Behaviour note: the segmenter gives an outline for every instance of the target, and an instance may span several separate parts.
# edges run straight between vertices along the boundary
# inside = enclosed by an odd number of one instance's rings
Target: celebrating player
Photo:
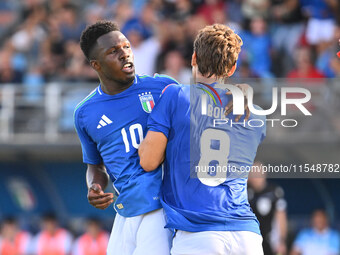
[[[80,43],[81,49],[100,79],[100,85],[81,102],[77,106],[75,110],[75,126],[80,139],[83,153],[83,162],[88,164],[87,173],[88,197],[90,204],[99,209],[106,209],[113,201],[113,194],[103,192],[108,183],[108,175],[109,175],[119,196],[115,202],[114,207],[117,212],[107,250],[108,255],[129,255],[169,255],[170,231],[164,229],[165,221],[159,198],[159,192],[161,184],[162,173],[160,167],[153,172],[145,172],[139,164],[139,159],[137,149],[144,136],[148,116],[155,104],[161,92],[166,85],[178,82],[168,77],[157,75],[153,77],[136,75],[133,63],[133,55],[129,42],[114,22],[100,21],[88,27],[83,31]]]
[[[194,78],[200,83],[191,86],[177,85],[168,86],[163,92],[161,97],[150,115],[148,122],[149,132],[139,148],[140,162],[143,168],[149,172],[156,168],[164,160],[164,178],[161,193],[161,201],[167,216],[167,228],[176,229],[171,255],[204,255],[212,254],[255,255],[263,254],[261,237],[258,222],[249,205],[247,197],[247,174],[240,172],[242,168],[251,167],[258,147],[265,135],[265,125],[253,127],[242,117],[239,124],[230,125],[236,116],[228,115],[226,119],[217,119],[222,125],[216,125],[216,119],[215,113],[222,111],[221,106],[226,104],[231,100],[231,96],[225,94],[225,90],[218,83],[231,76],[236,68],[236,63],[242,43],[242,39],[226,26],[216,24],[204,28],[199,33],[194,43],[194,52],[192,58],[192,66]],[[221,174],[217,169],[234,169],[235,171],[227,170]],[[265,122],[263,117],[257,116],[256,118]],[[256,116],[250,115],[250,121]],[[210,170],[204,172],[204,167]],[[212,175],[215,169],[216,176]]]

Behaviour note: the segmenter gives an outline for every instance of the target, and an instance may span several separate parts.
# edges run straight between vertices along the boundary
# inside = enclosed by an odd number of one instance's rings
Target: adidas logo
[[[103,127],[112,123],[112,122],[106,115],[102,115],[101,120],[100,119],[98,126],[97,124],[97,129],[99,129]]]

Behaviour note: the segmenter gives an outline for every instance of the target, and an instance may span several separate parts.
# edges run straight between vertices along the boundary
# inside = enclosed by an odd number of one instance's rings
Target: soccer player
[[[76,129],[81,142],[84,163],[87,163],[87,174],[88,196],[89,203],[98,209],[106,209],[113,201],[113,194],[104,192],[110,176],[118,196],[113,208],[117,211],[107,250],[107,255],[169,255],[170,245],[171,232],[164,228],[165,220],[159,197],[162,175],[160,166],[153,172],[146,172],[141,168],[137,150],[146,132],[147,118],[165,86],[177,82],[167,76],[157,75],[153,77],[135,75],[133,60],[133,54],[128,40],[119,30],[117,24],[107,21],[100,21],[84,29],[80,42],[81,49],[93,68],[97,73],[101,84],[94,90],[76,107],[74,116]]]
[[[225,94],[226,89],[220,89],[220,85],[215,83],[230,77],[236,69],[236,63],[242,43],[241,38],[225,25],[216,24],[201,29],[194,42],[194,52],[192,58],[192,66],[194,78],[201,83],[192,86],[176,85],[168,86],[163,92],[158,102],[150,115],[148,122],[148,132],[139,149],[140,164],[149,173],[164,161],[164,176],[161,194],[161,201],[167,217],[167,228],[176,230],[171,251],[172,255],[215,255],[219,254],[238,255],[258,255],[263,254],[262,241],[258,222],[248,203],[247,194],[247,173],[240,170],[251,167],[258,147],[265,135],[265,124],[259,125],[260,120],[265,123],[264,117],[251,115],[248,123],[243,116],[236,126],[234,120],[235,116],[230,113],[225,120],[217,118],[222,125],[215,125],[216,115],[222,111],[221,106],[226,104],[231,100],[231,96]],[[257,118],[257,125],[249,125],[250,121]],[[205,166],[210,170],[205,172],[201,168]],[[222,168],[227,170],[218,172]]]
[[[102,229],[99,220],[95,218],[88,218],[87,220],[85,233],[78,237],[74,243],[72,251],[72,255],[106,255],[106,251],[109,238],[107,232]]]
[[[30,251],[29,249],[32,238],[29,232],[21,230],[18,223],[16,219],[11,217],[7,217],[9,218],[4,219],[1,224],[0,235],[0,255],[28,255]]]
[[[53,254],[64,255],[70,255],[71,251],[73,240],[71,233],[65,229],[60,227],[58,223],[57,217],[52,213],[48,213],[43,216],[42,221],[42,228],[40,232],[36,234],[36,235],[33,239],[30,254],[41,255],[49,255]]]

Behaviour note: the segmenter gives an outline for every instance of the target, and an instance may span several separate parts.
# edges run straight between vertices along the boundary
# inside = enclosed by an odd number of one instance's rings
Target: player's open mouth
[[[122,70],[123,72],[130,73],[134,71],[134,67],[133,63],[129,62],[125,64],[124,63]]]

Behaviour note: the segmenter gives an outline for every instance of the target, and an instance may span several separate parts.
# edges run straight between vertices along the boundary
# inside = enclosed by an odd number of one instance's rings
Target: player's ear
[[[237,63],[235,63],[235,64],[229,71],[227,75],[228,75],[228,77],[232,76],[234,73],[236,69],[237,65]]]
[[[100,66],[97,60],[90,60],[90,65],[95,71],[99,71],[100,70]]]
[[[194,50],[191,61],[191,66],[193,67],[197,65],[197,56],[195,51]]]

